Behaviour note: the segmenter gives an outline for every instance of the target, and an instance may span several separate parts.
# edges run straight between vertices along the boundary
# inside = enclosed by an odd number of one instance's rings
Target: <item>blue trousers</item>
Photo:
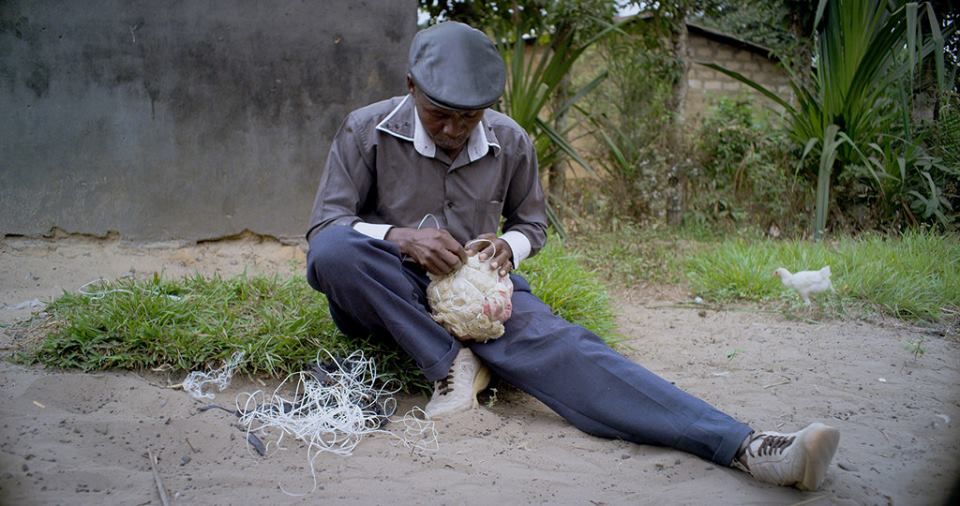
[[[596,334],[553,315],[549,307],[532,294],[528,284],[520,275],[510,275],[514,284],[513,311],[502,337],[485,343],[461,343],[434,321],[428,311],[425,292],[429,280],[422,268],[411,262],[404,262],[396,244],[367,237],[346,226],[330,226],[311,238],[306,270],[309,285],[326,295],[334,322],[347,335],[371,334],[392,337],[416,362],[429,381],[443,379],[461,347],[466,345],[499,377],[540,400],[579,429],[596,436],[675,448],[725,466],[731,463],[740,445],[752,429],[610,349]]]

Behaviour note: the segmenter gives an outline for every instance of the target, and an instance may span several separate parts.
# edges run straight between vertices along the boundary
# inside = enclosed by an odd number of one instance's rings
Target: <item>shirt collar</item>
[[[423,156],[435,159],[437,149],[436,145],[426,132],[422,125],[411,95],[407,94],[403,99],[375,128],[398,138],[412,142],[416,151]],[[467,143],[466,150],[470,163],[478,160],[487,154],[492,147],[495,156],[499,154],[501,148],[492,129],[487,127],[482,120],[472,131]],[[411,133],[409,117],[413,116],[413,127]]]

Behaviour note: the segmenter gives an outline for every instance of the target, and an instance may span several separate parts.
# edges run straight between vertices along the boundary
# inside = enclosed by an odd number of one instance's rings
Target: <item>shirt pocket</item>
[[[480,201],[476,203],[474,222],[474,238],[485,233],[492,233],[497,234],[503,207],[503,202],[499,200],[492,200],[490,201]]]

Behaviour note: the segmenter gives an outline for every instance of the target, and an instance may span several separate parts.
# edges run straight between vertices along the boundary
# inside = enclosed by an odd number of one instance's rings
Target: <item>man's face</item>
[[[482,119],[484,110],[456,110],[439,107],[432,102],[411,84],[411,88],[422,125],[435,144],[450,156],[455,157],[465,145],[469,138],[470,134]]]

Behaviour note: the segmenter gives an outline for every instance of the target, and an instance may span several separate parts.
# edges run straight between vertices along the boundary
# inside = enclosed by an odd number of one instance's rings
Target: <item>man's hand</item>
[[[446,275],[458,268],[467,261],[467,254],[463,247],[453,238],[447,230],[431,229],[417,229],[396,227],[390,229],[385,238],[387,240],[395,243],[399,246],[401,253],[411,258],[429,272],[435,275]]]
[[[499,275],[502,276],[509,274],[513,267],[511,260],[513,255],[512,250],[507,242],[499,238],[495,234],[490,233],[479,236],[475,242],[468,242],[467,254],[471,256],[479,253],[481,262],[488,258],[492,258],[490,265],[491,269],[499,269]]]

